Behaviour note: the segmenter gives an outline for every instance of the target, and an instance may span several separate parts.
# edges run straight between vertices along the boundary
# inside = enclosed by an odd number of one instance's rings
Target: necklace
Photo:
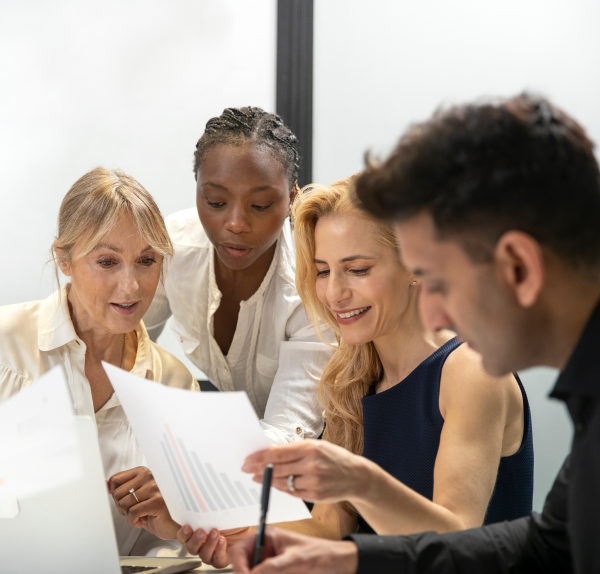
[[[121,370],[123,368],[124,360],[125,347],[126,339],[127,334],[125,333],[123,338],[122,353],[120,365]]]

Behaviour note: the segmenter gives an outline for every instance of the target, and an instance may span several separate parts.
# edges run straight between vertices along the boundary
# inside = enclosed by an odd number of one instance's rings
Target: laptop
[[[20,500],[10,505],[5,504],[11,511],[3,513],[0,519],[0,571],[4,574],[133,574],[139,572],[147,574],[174,574],[200,567],[200,559],[181,558],[119,557],[96,433],[95,422],[87,417],[76,417],[76,426],[83,469],[83,475],[79,480],[43,493]]]

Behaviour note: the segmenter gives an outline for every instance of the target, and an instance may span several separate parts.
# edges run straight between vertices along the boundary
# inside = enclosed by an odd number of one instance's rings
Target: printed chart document
[[[15,496],[19,498],[33,495],[81,478],[82,469],[79,454],[72,401],[63,370],[57,366],[29,386],[0,404],[0,515],[6,516],[17,511]]]
[[[270,446],[247,395],[243,392],[211,393],[200,393],[171,388],[132,375],[107,363],[102,363],[131,425],[173,519],[180,524],[189,524],[195,529],[226,529],[256,525],[259,517],[261,486],[240,470],[246,456]],[[268,516],[269,523],[306,519],[312,517],[302,500],[272,488]]]

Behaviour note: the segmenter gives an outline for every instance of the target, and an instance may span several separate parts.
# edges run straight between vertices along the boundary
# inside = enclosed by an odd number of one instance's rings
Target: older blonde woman
[[[141,320],[151,303],[160,279],[164,261],[172,254],[173,249],[161,214],[151,195],[134,179],[119,170],[96,168],[76,181],[63,200],[58,217],[58,232],[51,249],[58,269],[71,280],[45,300],[0,307],[0,401],[29,385],[54,366],[61,365],[66,373],[76,413],[95,418],[106,477],[146,463],[122,408],[102,367],[101,361],[106,361],[150,381],[189,390],[198,390],[197,383],[183,364],[151,341]],[[161,541],[152,533],[130,525],[125,515],[114,506],[113,515],[120,555],[142,555],[159,546],[178,546]],[[151,480],[137,495],[141,501],[154,495],[156,488]]]
[[[290,525],[293,529],[336,539],[357,531],[404,535],[429,530],[446,533],[527,515],[531,510],[533,483],[533,450],[528,402],[524,389],[515,375],[493,378],[484,372],[478,354],[447,332],[432,333],[425,331],[418,314],[419,279],[403,267],[391,227],[361,212],[351,201],[352,178],[324,187],[315,186],[300,197],[294,207],[298,291],[316,326],[322,321],[333,329],[341,343],[321,376],[318,396],[327,414],[324,441],[308,441],[295,445],[278,446],[251,456],[244,467],[259,480],[265,464],[274,463],[274,486],[316,503],[312,521]]]

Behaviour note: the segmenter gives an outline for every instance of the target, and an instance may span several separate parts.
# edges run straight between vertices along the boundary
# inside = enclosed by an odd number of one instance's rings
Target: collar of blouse
[[[41,303],[38,322],[38,346],[41,351],[49,352],[73,342],[72,350],[77,353],[85,354],[86,347],[84,342],[78,337],[70,316],[67,298],[71,283],[67,283]],[[138,343],[135,363],[131,372],[135,375],[147,378],[148,373],[152,373],[152,366],[150,340],[142,321],[136,328]]]

